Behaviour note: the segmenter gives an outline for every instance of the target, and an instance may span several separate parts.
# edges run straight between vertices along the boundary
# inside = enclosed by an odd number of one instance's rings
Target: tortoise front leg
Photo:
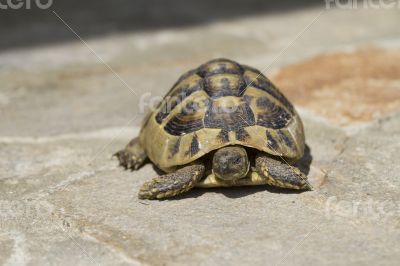
[[[199,163],[200,164],[191,165],[180,169],[173,173],[160,176],[154,178],[150,181],[144,183],[139,192],[139,199],[160,199],[174,196],[180,194],[189,190],[195,186],[200,180],[204,176],[205,166]]]
[[[147,156],[139,141],[138,137],[132,140],[128,143],[124,149],[119,151],[113,155],[117,157],[121,165],[128,169],[138,170],[143,164],[147,157]]]
[[[259,153],[256,158],[256,170],[259,175],[267,179],[266,182],[268,184],[277,187],[294,189],[303,190],[311,190],[312,188],[310,184],[308,183],[307,178],[298,168],[287,164],[287,163],[271,158],[264,154]]]

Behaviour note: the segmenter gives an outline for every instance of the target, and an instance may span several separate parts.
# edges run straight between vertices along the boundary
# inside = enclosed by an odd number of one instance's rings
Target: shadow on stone
[[[309,174],[310,168],[313,158],[311,154],[311,150],[309,146],[306,143],[303,157],[294,163],[293,165],[299,168],[301,172],[305,174],[306,176]]]
[[[78,0],[71,0],[67,1],[54,1],[50,8],[41,9],[33,1],[30,9],[22,8],[15,9],[9,8],[1,10],[0,27],[0,33],[2,37],[0,41],[0,50],[21,47],[32,46],[69,41],[78,41],[76,37],[61,20],[62,19],[85,40],[110,34],[129,32],[138,32],[158,29],[183,27],[249,16],[288,11],[314,6],[320,6],[324,3],[319,0],[306,0],[292,1],[288,0],[276,1],[253,0],[241,1],[224,0],[218,1],[207,0],[199,1],[175,0],[164,1],[142,0],[120,0],[108,1],[88,0],[84,1]],[[46,3],[49,1],[40,1]]]
[[[152,165],[153,170],[158,174],[156,175],[162,175],[167,174],[162,170],[160,169],[154,164],[149,160],[148,159],[148,163],[151,163]]]
[[[272,187],[267,185],[263,186],[259,186],[248,186],[236,187],[214,188],[195,188],[183,194],[170,198],[162,199],[169,201],[189,199],[193,198],[197,198],[207,193],[218,193],[224,195],[225,197],[233,199],[246,197],[254,194],[266,191],[273,193],[286,194],[299,194],[307,191],[299,190],[295,190]]]

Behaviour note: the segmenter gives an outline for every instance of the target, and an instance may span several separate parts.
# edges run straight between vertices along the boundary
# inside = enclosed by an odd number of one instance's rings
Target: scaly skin
[[[144,150],[141,146],[139,142],[139,138],[134,138],[134,139],[130,141],[124,149],[119,151],[113,155],[117,157],[121,165],[128,169],[136,170],[140,168],[144,163],[147,157],[147,156]]]
[[[267,156],[264,154],[259,154],[256,158],[256,169],[257,173],[267,179],[267,184],[277,187],[294,189],[301,190],[311,190],[312,188],[310,184],[308,183],[307,178],[298,168],[289,165],[284,162],[279,161]]]
[[[168,174],[160,176],[154,178],[150,181],[144,183],[139,192],[139,199],[160,199],[174,196],[180,194],[189,190],[195,186],[204,175],[205,167],[201,163],[194,165],[190,165],[180,169],[173,173]]]

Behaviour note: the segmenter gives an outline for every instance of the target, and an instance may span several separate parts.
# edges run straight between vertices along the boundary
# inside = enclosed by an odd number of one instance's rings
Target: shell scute
[[[283,104],[283,105],[289,109],[292,114],[293,112],[293,106],[287,99],[273,84],[270,80],[263,75],[257,74],[256,72],[252,71],[246,71],[244,74],[244,79],[248,87],[252,87],[263,91],[267,93],[272,96]]]
[[[193,70],[186,72],[175,84],[166,96],[164,100],[148,119],[141,130],[140,139],[142,144],[151,160],[167,172],[177,166],[187,164],[216,149],[229,145],[242,145],[272,154],[286,157],[290,159],[296,159],[302,156],[304,151],[304,132],[301,120],[293,106],[279,90],[259,70],[225,59],[217,59],[208,62]]]
[[[205,78],[205,84],[204,89],[211,98],[214,99],[221,97],[228,96],[234,96],[238,97],[242,95],[246,88],[246,84],[244,80],[241,75],[227,74],[217,74],[215,75],[209,76]]]
[[[211,76],[217,74],[235,74],[240,75],[243,73],[243,69],[241,65],[231,60],[225,59],[216,59],[208,62],[202,65],[198,68],[196,73],[200,76],[203,77]]]
[[[170,115],[171,111],[192,94],[203,89],[203,81],[199,76],[193,75],[189,76],[182,80],[177,84],[172,89],[163,100],[161,105],[157,113],[156,118],[157,123],[161,124],[165,118],[166,118]]]
[[[255,120],[254,115],[250,107],[243,101],[236,97],[225,97],[212,101],[205,115],[204,120],[205,127],[210,128],[217,128],[222,129],[228,131],[234,131],[244,127],[251,126],[255,124]]]

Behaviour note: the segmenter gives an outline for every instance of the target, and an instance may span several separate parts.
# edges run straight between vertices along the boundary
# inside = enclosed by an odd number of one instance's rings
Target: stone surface
[[[389,51],[373,48],[366,48],[354,52],[340,53],[321,55],[301,63],[287,66],[283,68],[271,78],[276,84],[280,88],[297,104],[317,113],[340,125],[353,125],[358,122],[365,122],[386,116],[389,114],[400,110],[400,92],[399,88],[400,64],[400,51]]]
[[[232,265],[397,265],[399,260],[400,221],[399,160],[397,154],[400,149],[400,114],[398,109],[400,28],[397,9],[373,10],[329,10],[315,7],[220,20],[212,24],[122,33],[85,40],[96,56],[80,41],[16,50],[4,50],[0,56],[0,265]],[[157,174],[150,163],[137,172],[123,171],[110,156],[138,133],[140,121],[148,104],[164,94],[183,71],[216,56],[228,57],[264,70],[270,75],[296,105],[304,123],[310,155],[305,161],[311,160],[308,176],[315,189],[311,192],[293,193],[267,187],[255,187],[220,189],[195,189],[177,198],[161,201],[140,201],[136,196],[141,184]],[[52,27],[52,23],[62,23],[52,14],[45,27]],[[303,34],[298,35],[312,20],[316,20]],[[18,25],[9,41],[15,40],[19,29]],[[363,48],[372,45],[380,48]],[[79,34],[79,25],[74,26]]]

